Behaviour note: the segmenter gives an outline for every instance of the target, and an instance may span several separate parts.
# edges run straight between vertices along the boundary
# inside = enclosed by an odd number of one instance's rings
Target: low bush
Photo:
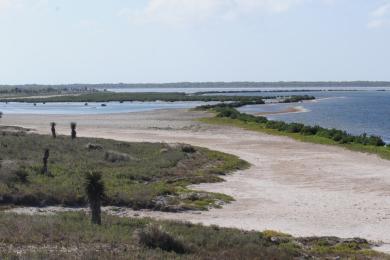
[[[184,145],[182,146],[182,150],[184,153],[188,153],[191,154],[196,152],[196,150],[193,146],[189,145]]]
[[[172,251],[176,253],[181,254],[188,253],[189,249],[185,246],[183,242],[175,238],[164,230],[161,226],[154,224],[150,224],[145,228],[136,232],[136,236],[140,244],[149,248],[159,248],[163,250],[168,252]]]
[[[123,162],[131,160],[129,155],[125,153],[121,153],[116,151],[106,151],[105,154],[105,160],[113,163],[118,162]]]

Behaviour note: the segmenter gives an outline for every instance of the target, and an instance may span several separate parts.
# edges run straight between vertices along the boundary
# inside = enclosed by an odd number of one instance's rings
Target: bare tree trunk
[[[71,134],[72,139],[75,139],[76,137],[76,132],[77,131],[73,130],[72,129]]]
[[[56,131],[54,127],[51,128],[52,136],[54,138],[56,138]]]
[[[45,149],[43,160],[43,164],[42,173],[48,175],[48,163],[49,153],[49,149]]]
[[[92,224],[102,225],[101,224],[101,201],[102,200],[98,199],[90,203],[91,213],[92,216],[91,220]]]

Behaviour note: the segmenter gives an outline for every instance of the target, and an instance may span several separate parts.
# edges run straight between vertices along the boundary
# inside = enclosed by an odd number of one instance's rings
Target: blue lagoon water
[[[382,137],[386,142],[390,143],[390,91],[353,91],[339,92],[334,91],[330,92],[316,92],[292,93],[297,95],[306,94],[315,96],[318,99],[314,101],[307,101],[296,104],[271,104],[240,107],[240,111],[248,113],[271,112],[283,111],[289,108],[296,107],[306,112],[277,114],[267,116],[269,119],[287,121],[285,122],[297,122],[312,125],[318,125],[328,128],[335,128],[344,130],[352,134],[358,135],[364,133],[378,135]],[[243,93],[246,95],[264,95],[264,93]],[[282,95],[286,93],[267,93],[271,95]]]

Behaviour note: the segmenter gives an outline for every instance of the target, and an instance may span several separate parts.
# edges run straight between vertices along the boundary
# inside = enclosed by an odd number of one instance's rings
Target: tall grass
[[[26,134],[22,132],[14,132],[0,131],[0,204],[30,205],[39,206],[52,205],[83,206],[87,204],[87,198],[84,192],[84,173],[90,171],[100,171],[106,187],[106,197],[102,204],[132,207],[136,209],[148,208],[157,210],[174,211],[193,209],[205,209],[218,205],[220,200],[227,202],[232,199],[227,196],[203,192],[198,192],[197,199],[191,200],[185,195],[193,192],[186,187],[191,184],[222,181],[220,175],[239,169],[245,168],[248,164],[237,157],[201,148],[182,145],[170,145],[162,143],[132,143],[90,138],[78,138],[73,140],[65,136],[59,136],[55,139],[48,135]],[[50,155],[47,159],[47,167],[49,174],[41,174],[42,166],[42,156],[45,149],[50,149]]]
[[[369,258],[386,259],[385,255],[370,250],[370,245],[364,239],[346,239],[313,237],[309,238],[298,238],[275,232],[244,231],[236,229],[222,228],[215,226],[207,227],[195,224],[166,221],[156,221],[148,219],[122,218],[104,215],[101,227],[91,224],[87,215],[83,213],[63,213],[55,215],[43,216],[14,215],[0,212],[0,258],[9,259],[15,256],[25,259],[339,259],[365,259]]]

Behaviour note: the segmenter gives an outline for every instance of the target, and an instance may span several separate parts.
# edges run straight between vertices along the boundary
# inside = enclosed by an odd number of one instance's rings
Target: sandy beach
[[[228,194],[235,198],[234,202],[219,209],[214,209],[207,212],[168,213],[144,211],[138,212],[123,210],[115,213],[124,216],[148,216],[163,219],[182,220],[206,224],[215,224],[220,226],[259,230],[271,229],[286,232],[296,236],[318,236],[361,237],[390,244],[390,161],[384,160],[374,155],[353,152],[340,148],[299,142],[286,137],[274,136],[230,127],[206,125],[193,120],[208,115],[204,113],[181,110],[161,110],[150,112],[104,115],[84,115],[72,116],[50,115],[5,115],[0,120],[0,124],[33,128],[37,133],[50,134],[49,122],[55,121],[60,134],[69,134],[69,123],[73,121],[78,123],[78,136],[97,137],[128,141],[168,142],[172,143],[179,142],[200,146],[236,155],[252,164],[250,169],[226,176],[225,182],[213,184],[202,184],[192,188]],[[380,249],[389,253],[390,249],[386,245]]]
[[[310,112],[308,110],[302,106],[295,106],[293,107],[289,107],[285,109],[279,111],[265,112],[261,112],[254,114],[257,116],[277,115],[280,114],[298,113]]]

